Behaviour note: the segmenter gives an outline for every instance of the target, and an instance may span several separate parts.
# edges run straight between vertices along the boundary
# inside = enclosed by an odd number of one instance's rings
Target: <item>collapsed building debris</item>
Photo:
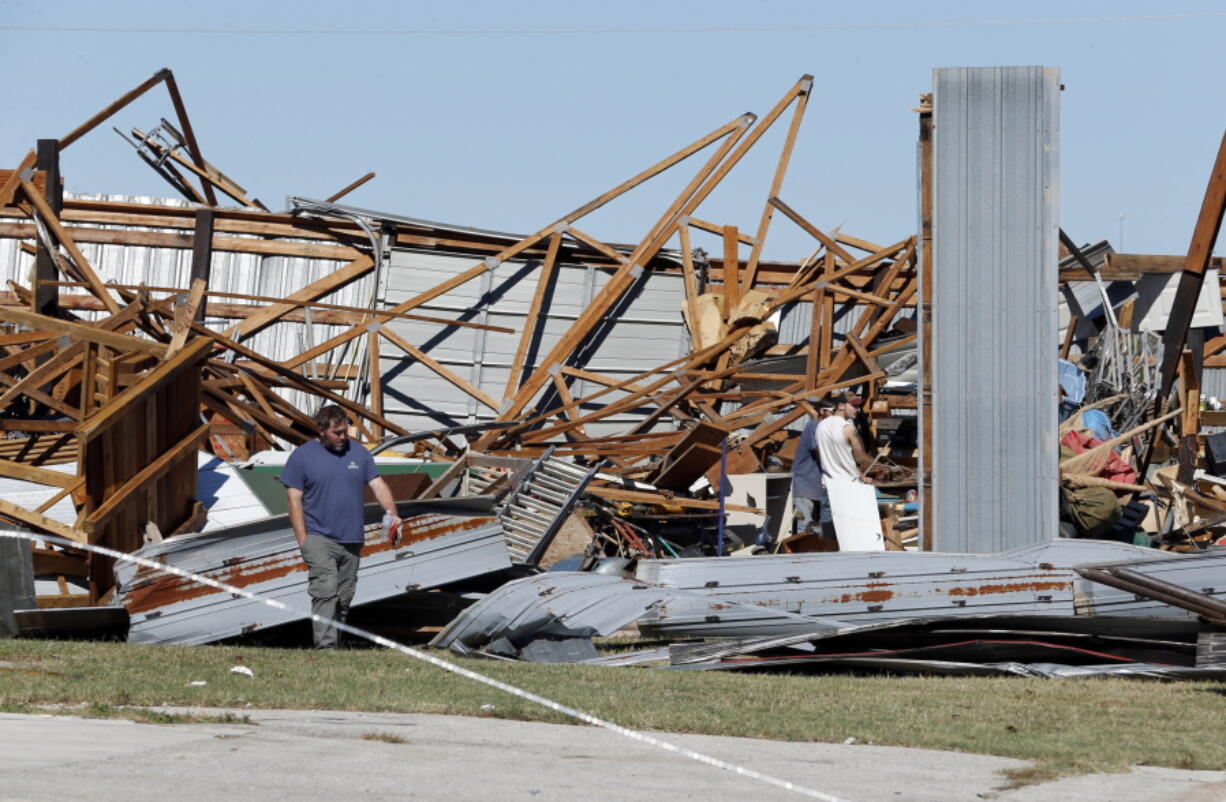
[[[1178,677],[1212,669],[1196,652],[1224,620],[1215,547],[1226,535],[1226,448],[1206,434],[1226,413],[1202,408],[1207,369],[1224,367],[1220,279],[1208,255],[1226,197],[1220,154],[1188,260],[1114,253],[1109,243],[1080,247],[1057,226],[1051,193],[1014,224],[1034,241],[999,272],[1006,288],[1043,301],[1038,315],[1024,302],[999,319],[992,297],[934,323],[947,292],[966,293],[947,260],[978,276],[997,230],[943,224],[964,207],[998,220],[997,193],[953,199],[944,194],[965,164],[931,161],[982,117],[1017,140],[1009,155],[1034,168],[1019,185],[1003,167],[989,176],[1012,200],[1046,190],[1054,177],[1054,94],[1027,125],[1001,111],[942,103],[941,86],[1001,78],[1053,89],[1053,71],[944,72],[919,110],[921,232],[886,245],[818,227],[784,199],[783,187],[813,82],[803,75],[765,115],[742,114],[526,237],[339,204],[373,172],[323,200],[295,195],[276,213],[203,158],[172,74],[163,70],[61,138],[41,141],[14,170],[0,173],[0,431],[0,518],[30,529],[147,556],[273,597],[303,594],[306,582],[276,479],[285,452],[316,434],[309,410],[325,402],[342,406],[392,482],[406,525],[397,545],[369,526],[357,604],[391,603],[398,624],[420,623],[427,608],[447,620],[434,645],[519,659],[718,668],[792,667],[1069,676],[1096,672]],[[188,580],[48,545],[31,552],[38,589],[17,606],[127,611],[133,642],[198,643],[268,633],[291,619]],[[857,390],[866,402],[856,424],[873,457],[868,507],[880,520],[882,552],[828,554],[840,541],[792,527],[789,471],[803,425],[839,390]],[[59,172],[60,152],[158,84],[168,88],[176,117],[121,134],[183,200],[143,201],[65,194]],[[699,217],[706,200],[775,124],[788,122],[753,232]],[[629,244],[607,242],[582,229],[591,213],[691,158],[698,166],[641,238]],[[653,639],[718,639],[630,656],[601,657],[591,638],[631,625]],[[200,453],[226,473],[209,481],[250,494],[255,519],[224,520],[221,501],[198,485]],[[813,253],[799,262],[768,262],[763,253],[776,216],[813,237]],[[982,349],[981,369],[1009,347],[1013,364],[991,365],[992,392],[961,362],[934,375],[932,366],[953,347],[941,335]],[[1047,382],[1023,399],[1026,426],[1010,428],[1000,417],[1020,364]],[[964,436],[933,450],[934,425],[948,432],[964,401],[991,442]],[[991,487],[980,526],[950,498],[971,502],[978,481]],[[0,631],[19,629],[21,614],[0,605]],[[934,413],[933,388],[958,401]],[[1004,479],[1028,471],[1024,494]],[[1068,310],[1059,335],[1057,286]]]

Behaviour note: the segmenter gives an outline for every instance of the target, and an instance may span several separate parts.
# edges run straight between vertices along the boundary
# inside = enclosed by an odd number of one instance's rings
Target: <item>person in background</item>
[[[824,404],[818,407],[816,418],[811,416],[803,430],[798,442],[792,464],[792,500],[794,512],[795,530],[797,534],[817,533],[820,524],[822,530],[828,529],[832,519],[826,494],[816,437],[817,428],[822,421],[834,414],[831,404]]]
[[[863,402],[861,398],[851,393],[844,393],[832,399],[833,414],[819,423],[815,435],[822,474],[826,477],[838,478],[870,483],[867,473],[872,464],[854,422]]]

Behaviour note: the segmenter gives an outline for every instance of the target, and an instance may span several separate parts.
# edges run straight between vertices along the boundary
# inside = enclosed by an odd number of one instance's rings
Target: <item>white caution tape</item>
[[[181,577],[312,620],[330,624],[345,632],[367,639],[377,644],[539,705],[564,715],[650,745],[741,776],[826,802],[846,802],[840,798],[695,751],[597,717],[524,690],[351,625],[309,613],[275,599],[261,597],[241,588],[148,559],[100,546],[81,543],[58,537],[0,528],[0,536],[32,541],[43,541],[75,549],[82,549]]]

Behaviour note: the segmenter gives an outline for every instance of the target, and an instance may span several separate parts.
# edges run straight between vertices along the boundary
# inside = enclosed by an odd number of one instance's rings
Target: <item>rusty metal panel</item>
[[[510,562],[501,525],[492,515],[488,499],[481,499],[484,509],[465,508],[464,502],[411,503],[419,513],[405,512],[401,543],[396,548],[387,542],[378,521],[377,505],[368,506],[368,523],[354,606],[509,568]],[[151,643],[200,644],[248,633],[305,617],[214,589],[193,580],[130,565],[121,563],[116,572],[120,586],[115,599],[131,613],[130,642]],[[287,604],[296,610],[308,611],[307,572],[286,515],[258,522],[168,540],[135,553]],[[439,511],[422,512],[433,506]]]

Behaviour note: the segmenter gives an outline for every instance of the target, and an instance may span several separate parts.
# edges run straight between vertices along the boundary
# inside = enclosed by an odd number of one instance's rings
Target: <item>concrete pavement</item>
[[[305,711],[238,710],[254,724],[151,724],[57,716],[0,714],[0,800],[30,800],[87,795],[93,802],[215,798],[228,800],[437,799],[625,800],[739,802],[746,800],[804,798],[595,728],[452,716]],[[1122,802],[1207,802],[1226,799],[1226,773],[1139,767],[1129,774],[1089,775],[999,793],[1001,769],[1026,765],[1024,761],[943,751],[860,745],[791,743],[728,737],[663,734],[662,739],[854,802],[872,800],[1046,802],[1071,799]],[[362,739],[368,733],[388,734],[404,740],[403,744]]]

